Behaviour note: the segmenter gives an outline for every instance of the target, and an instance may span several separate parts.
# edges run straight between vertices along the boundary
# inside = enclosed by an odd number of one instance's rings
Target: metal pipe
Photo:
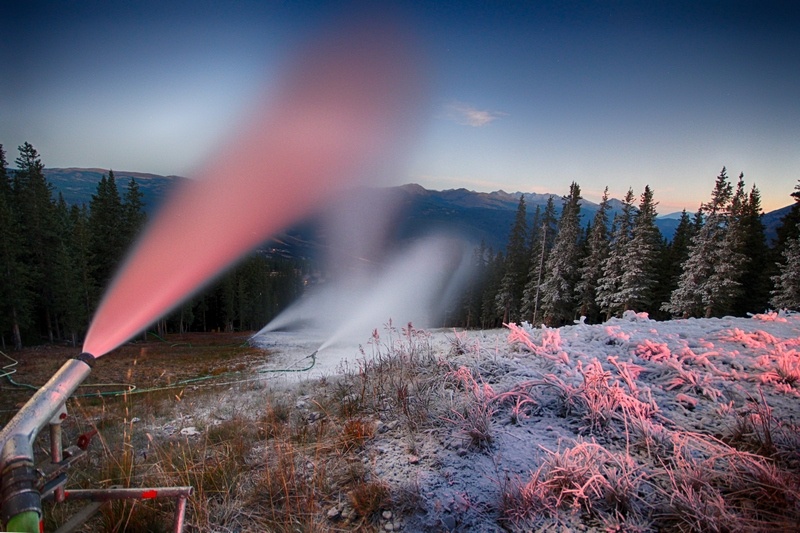
[[[176,487],[125,488],[114,487],[103,489],[78,489],[66,490],[66,500],[82,500],[107,501],[125,499],[131,499],[146,500],[158,498],[186,498],[192,494],[193,486],[180,486]]]
[[[175,513],[175,517],[173,527],[173,533],[182,533],[184,526],[185,517],[185,513],[187,505],[187,495],[180,495],[177,500],[177,505]]]
[[[54,415],[49,423],[50,433],[51,463],[56,464],[60,463],[63,459],[62,430],[62,422],[67,416],[66,406],[63,403],[60,408]],[[64,502],[64,491],[63,484],[58,486],[54,490],[54,498],[56,502]]]
[[[0,432],[0,523],[6,524],[15,517],[20,516],[30,517],[34,512],[41,523],[41,496],[36,489],[37,476],[34,468],[33,451],[33,443],[40,430],[56,415],[69,397],[89,374],[95,358],[90,354],[84,353],[73,359],[68,360],[34,395]]]

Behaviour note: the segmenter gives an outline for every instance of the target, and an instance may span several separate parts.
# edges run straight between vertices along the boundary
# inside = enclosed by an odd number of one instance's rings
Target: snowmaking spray
[[[324,277],[300,298],[274,318],[250,339],[251,344],[267,346],[289,334],[290,344],[297,342],[304,347],[312,339],[321,342],[313,360],[315,371],[323,373],[356,353],[354,349],[381,324],[409,324],[424,329],[437,326],[452,307],[466,281],[472,274],[471,248],[455,228],[445,226],[418,228],[405,226],[406,216],[402,199],[389,189],[355,188],[330,201],[317,220],[324,241],[322,258]],[[290,334],[303,331],[302,340]]]
[[[420,62],[407,37],[391,22],[359,19],[322,37],[303,50],[268,104],[258,105],[240,134],[193,180],[188,180],[167,202],[139,239],[107,290],[89,328],[81,354],[67,361],[0,432],[0,523],[9,531],[43,531],[42,500],[87,499],[93,502],[72,518],[85,521],[105,500],[164,497],[177,499],[174,531],[182,531],[186,502],[192,487],[165,487],[138,489],[65,490],[67,468],[85,451],[74,445],[62,451],[60,425],[66,415],[65,402],[90,373],[94,362],[138,333],[186,299],[269,236],[312,212],[344,184],[381,170],[389,157],[401,153],[419,111],[421,91]],[[51,458],[42,464],[34,463],[34,442],[41,429],[50,424]]]

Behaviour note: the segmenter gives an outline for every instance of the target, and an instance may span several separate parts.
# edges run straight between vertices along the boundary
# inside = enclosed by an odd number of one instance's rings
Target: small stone
[[[386,531],[393,531],[394,529],[394,527],[392,523],[390,521],[383,526],[383,529]]]
[[[180,434],[186,436],[192,436],[199,435],[201,431],[198,431],[196,427],[192,426],[188,427],[187,427],[180,430]]]
[[[389,520],[392,518],[392,512],[387,510],[388,511],[383,511],[382,516],[384,519]]]
[[[394,420],[387,424],[388,429],[391,430],[395,429],[398,426],[399,422],[400,421]]]
[[[331,520],[335,520],[337,518],[341,515],[341,510],[336,506],[335,506],[328,510],[327,514],[327,518]]]
[[[420,461],[419,457],[415,455],[409,455],[408,458],[408,462],[411,464],[418,464]]]
[[[456,527],[456,521],[454,517],[450,515],[446,515],[441,518],[440,521],[443,528],[447,531],[454,531]]]

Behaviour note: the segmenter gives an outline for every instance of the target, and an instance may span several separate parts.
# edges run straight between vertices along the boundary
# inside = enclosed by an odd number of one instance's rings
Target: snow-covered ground
[[[431,349],[443,376],[441,401],[422,430],[408,431],[397,409],[374,413],[377,430],[363,452],[375,475],[393,487],[416,485],[421,496],[421,511],[399,518],[390,514],[379,526],[386,530],[427,531],[573,530],[648,531],[667,521],[687,521],[686,530],[716,521],[722,531],[738,521],[743,530],[757,513],[728,493],[736,488],[712,477],[748,480],[744,465],[792,466],[784,479],[793,498],[799,494],[800,433],[794,421],[800,405],[800,315],[772,313],[745,318],[695,319],[655,322],[643,314],[629,313],[600,325],[577,324],[559,329],[512,325],[502,330],[457,332],[450,330],[418,334]],[[305,332],[271,332],[253,340],[279,354],[269,365],[276,368],[306,368],[309,355],[326,341]],[[333,346],[318,352],[314,367],[293,377],[308,381],[331,376],[368,359],[376,350],[357,346]],[[800,517],[800,501],[786,497],[786,517]],[[689,507],[685,515],[693,519],[670,517],[675,508]],[[626,484],[627,496],[614,496],[614,484]],[[778,517],[772,530],[792,530]],[[686,472],[693,468],[701,478],[689,483]],[[330,511],[331,520],[339,520],[344,507]],[[730,502],[726,511],[716,496]]]

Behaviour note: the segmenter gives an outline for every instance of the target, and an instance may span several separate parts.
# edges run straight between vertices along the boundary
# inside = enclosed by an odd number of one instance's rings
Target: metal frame
[[[11,522],[22,531],[42,532],[42,501],[90,500],[91,502],[58,529],[56,533],[67,533],[81,526],[107,501],[123,499],[175,498],[177,502],[173,531],[179,533],[183,530],[187,499],[191,495],[192,487],[119,488],[66,490],[67,472],[71,464],[83,456],[91,435],[81,435],[78,446],[62,447],[61,424],[67,415],[65,402],[88,375],[95,360],[91,354],[83,353],[65,363],[34,395],[0,432],[0,526],[9,526]],[[42,465],[34,465],[33,444],[38,434],[49,423],[51,461]]]

